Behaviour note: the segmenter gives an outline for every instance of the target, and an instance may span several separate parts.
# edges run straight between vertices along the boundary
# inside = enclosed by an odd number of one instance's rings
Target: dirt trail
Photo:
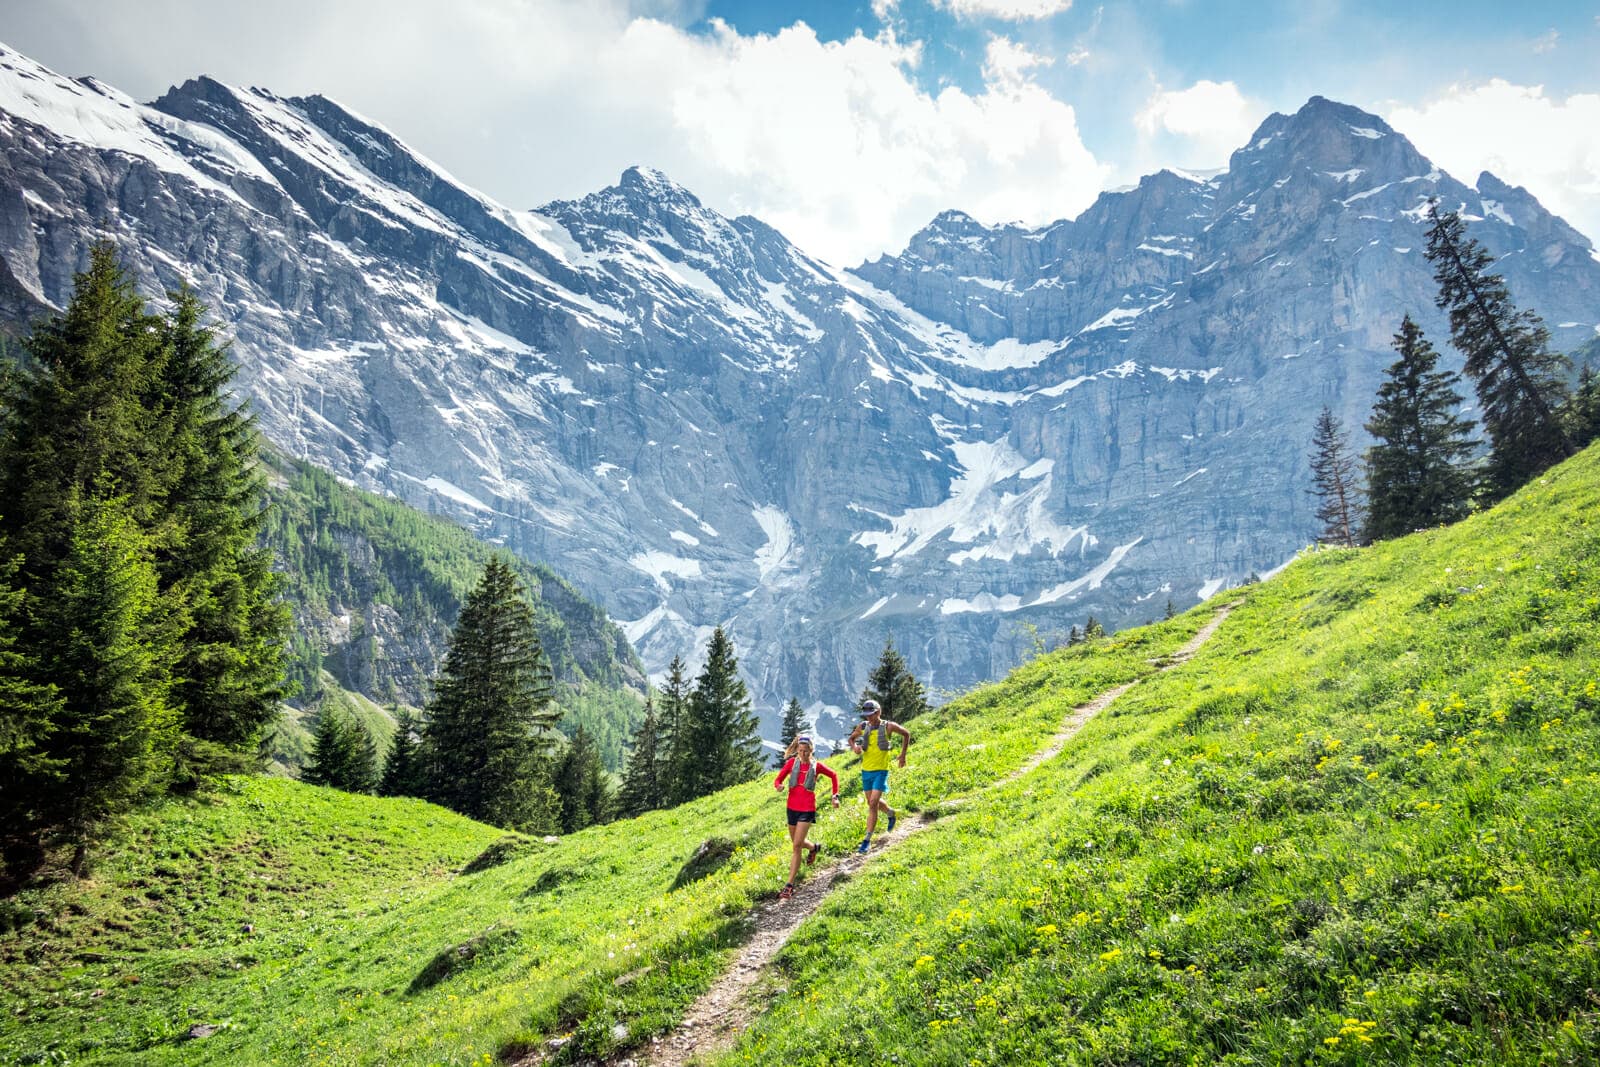
[[[931,816],[907,817],[902,818],[894,834],[878,836],[882,843],[866,854],[852,852],[818,870],[798,886],[789,901],[768,901],[752,911],[753,935],[740,950],[731,967],[691,1006],[680,1025],[668,1034],[652,1039],[648,1045],[621,1053],[604,1062],[611,1067],[679,1067],[710,1060],[733,1045],[758,1012],[745,996],[796,929],[819,908],[837,881],[862,869],[868,862],[935,823]],[[993,789],[1019,779],[1058,755],[1067,742],[1091,719],[1137,684],[1131,682],[1114,688],[1075,708],[1044,747],[1016,770],[984,788]],[[1190,660],[1217,630],[1234,607],[1227,604],[1182,647],[1170,656],[1154,661],[1163,672]],[[538,1055],[517,1061],[517,1067],[530,1067],[543,1059]],[[949,811],[962,801],[941,805]]]

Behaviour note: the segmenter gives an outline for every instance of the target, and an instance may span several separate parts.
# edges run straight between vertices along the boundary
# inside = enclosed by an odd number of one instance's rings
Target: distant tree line
[[[1456,521],[1478,505],[1496,502],[1600,436],[1600,388],[1594,368],[1585,362],[1574,390],[1569,385],[1571,359],[1549,348],[1549,332],[1536,312],[1517,309],[1502,276],[1489,272],[1494,259],[1467,231],[1458,211],[1439,212],[1437,202],[1430,206],[1427,254],[1439,289],[1435,304],[1449,315],[1452,345],[1464,355],[1463,370],[1473,382],[1488,449],[1480,461],[1481,442],[1472,435],[1478,423],[1461,417],[1461,376],[1437,369],[1438,354],[1408,314],[1392,342],[1398,358],[1388,369],[1365,428],[1374,441],[1361,457],[1352,452],[1349,435],[1331,409],[1323,407],[1314,426],[1310,457],[1320,541],[1350,547]]]
[[[95,245],[65,313],[36,325],[23,342],[23,359],[0,378],[0,760],[0,829],[9,877],[25,877],[56,847],[69,846],[73,870],[82,873],[89,845],[112,819],[146,797],[195,786],[208,775],[253,766],[258,744],[287,692],[284,663],[289,621],[267,553],[257,545],[265,505],[253,419],[227,397],[233,366],[192,291],[173,292],[165,311],[147,308],[107,242]]]

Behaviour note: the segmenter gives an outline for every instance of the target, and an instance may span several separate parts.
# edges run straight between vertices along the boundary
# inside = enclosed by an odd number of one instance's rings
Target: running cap
[[[796,736],[794,740],[795,744],[813,745],[812,739],[809,735],[801,734]]]
[[[876,700],[869,698],[863,700],[860,705],[860,713],[863,717],[881,713],[881,707]]]

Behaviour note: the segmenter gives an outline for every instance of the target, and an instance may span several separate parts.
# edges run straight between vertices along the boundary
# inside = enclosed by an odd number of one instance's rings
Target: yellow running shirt
[[[888,770],[890,765],[890,750],[878,748],[878,729],[868,727],[863,741],[863,749],[861,771]],[[892,748],[893,735],[885,732],[886,741]]]

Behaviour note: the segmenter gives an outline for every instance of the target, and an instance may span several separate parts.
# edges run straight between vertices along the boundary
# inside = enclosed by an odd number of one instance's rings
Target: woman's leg
[[[792,845],[792,850],[788,881],[791,886],[796,880],[798,873],[803,842],[808,824],[802,821],[797,823],[789,828]]]

